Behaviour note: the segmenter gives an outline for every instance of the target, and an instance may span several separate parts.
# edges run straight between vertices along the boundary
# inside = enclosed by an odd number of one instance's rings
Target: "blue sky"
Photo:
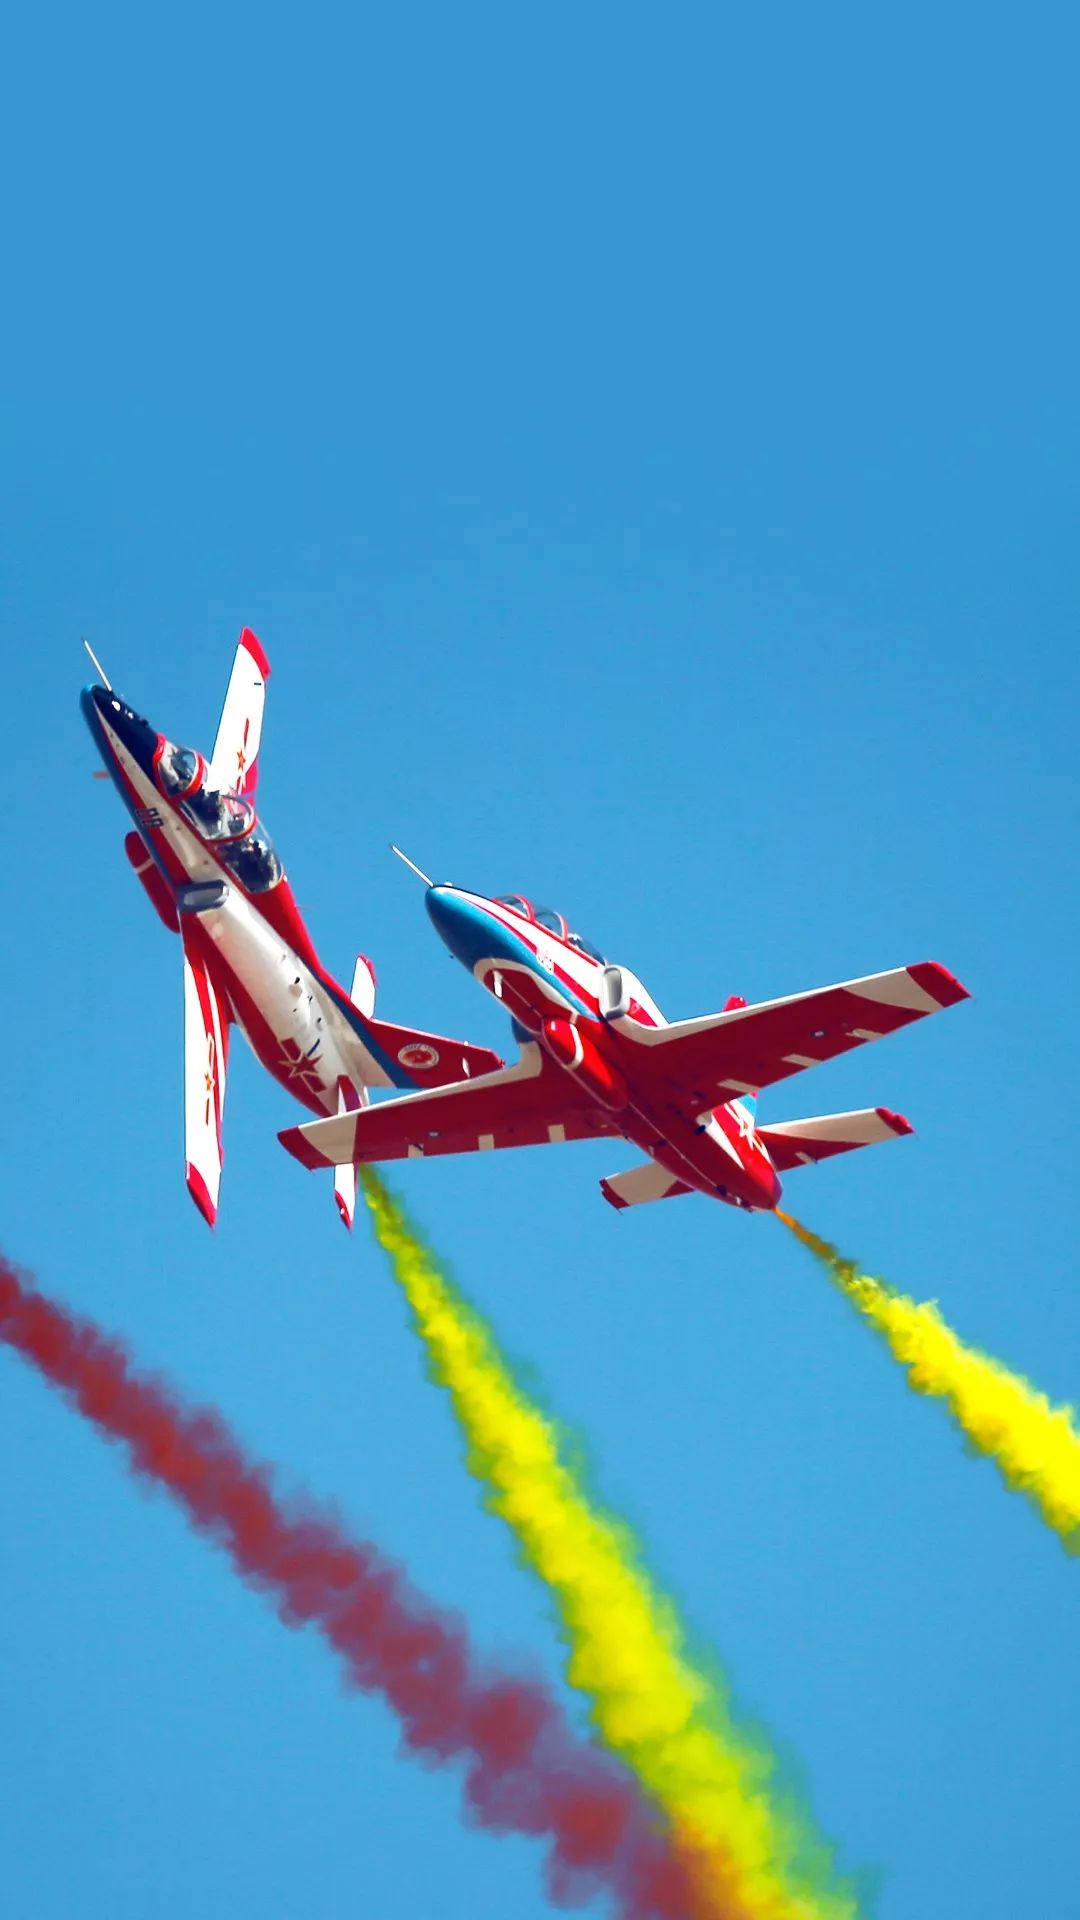
[[[3,1244],[48,1286],[107,1325],[400,1559],[489,1644],[558,1674],[549,1612],[462,1472],[458,1439],[367,1236],[341,1233],[328,1187],[284,1159],[274,1134],[298,1115],[240,1048],[233,1057],[220,1228],[211,1238],[182,1189],[179,957],[126,869],[119,802],[100,784],[77,707],[86,632],[121,692],[175,738],[209,746],[237,631],[250,622],[273,659],[261,798],[324,961],[346,979],[357,947],[376,958],[384,1014],[504,1047],[500,1015],[440,949],[390,836],[441,879],[548,900],[640,973],[671,1018],[934,956],[965,979],[973,1003],[762,1099],[763,1119],[880,1102],[910,1114],[918,1138],[791,1179],[787,1198],[807,1221],[1063,1400],[1080,1392],[1075,1150],[1077,498],[1075,18],[1068,8],[645,8],[546,9],[36,9],[8,26],[0,131],[6,175],[0,555],[9,809]],[[655,1569],[800,1773],[846,1864],[876,1876],[879,1920],[1076,1920],[1076,1573],[1051,1537],[922,1401],[780,1228],[695,1199],[617,1217],[596,1182],[634,1158],[602,1145],[406,1168],[397,1182],[422,1225],[562,1417],[585,1433],[599,1489],[640,1528]],[[402,1762],[384,1710],[344,1696],[322,1647],[293,1635],[17,1361],[1,1356],[0,1834],[7,1905],[34,1920],[97,1916],[530,1920],[546,1911],[533,1848],[465,1830],[455,1781]]]

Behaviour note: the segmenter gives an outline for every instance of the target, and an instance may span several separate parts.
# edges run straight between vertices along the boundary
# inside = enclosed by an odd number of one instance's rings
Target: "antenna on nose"
[[[88,641],[83,636],[82,643],[94,667],[105,687],[111,694],[114,690],[109,680]]]
[[[422,880],[425,885],[430,888],[434,884],[430,879],[402,850],[390,842],[391,851]]]

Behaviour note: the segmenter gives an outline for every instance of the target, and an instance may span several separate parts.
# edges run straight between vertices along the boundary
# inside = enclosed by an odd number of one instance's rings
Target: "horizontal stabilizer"
[[[692,1188],[658,1163],[651,1161],[625,1172],[601,1179],[600,1186],[604,1198],[615,1208],[621,1209],[692,1192]]]
[[[767,1149],[777,1171],[782,1173],[865,1146],[912,1133],[913,1129],[904,1117],[883,1107],[792,1121],[757,1129],[758,1136]]]
[[[366,1088],[435,1089],[489,1074],[505,1066],[501,1056],[488,1048],[375,1018],[372,1011],[375,998],[375,972],[364,956],[357,957],[350,994],[316,963],[313,969],[331,1004],[333,1037],[346,1063],[354,1086]]]
[[[377,1057],[389,1063],[392,1084],[423,1089],[442,1087],[500,1070],[504,1064],[502,1058],[491,1049],[369,1017],[364,1019],[364,1029]]]

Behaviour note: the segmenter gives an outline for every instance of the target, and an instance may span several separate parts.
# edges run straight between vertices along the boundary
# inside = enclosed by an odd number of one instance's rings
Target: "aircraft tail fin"
[[[355,963],[350,991],[350,1002],[367,1018],[373,1018],[376,995],[376,973],[372,963],[364,954],[357,954]]]
[[[357,1186],[355,1162],[351,1161],[335,1166],[334,1181],[334,1197],[339,1215],[346,1229],[351,1231],[354,1224]],[[358,1092],[351,1082],[343,1078],[338,1081],[338,1094],[337,1111],[338,1115],[356,1111],[367,1102],[366,1089]]]
[[[201,952],[183,921],[184,1017],[184,1078],[186,1183],[194,1201],[211,1228],[216,1222],[223,1152],[222,1129],[231,1013],[226,999],[219,993]]]
[[[655,1162],[649,1161],[628,1171],[601,1179],[600,1186],[604,1198],[615,1208],[621,1209],[691,1192],[692,1188]]]
[[[785,1173],[855,1149],[912,1133],[913,1127],[904,1117],[885,1108],[875,1108],[775,1124],[757,1129],[759,1137],[765,1145],[778,1172]]]
[[[237,791],[249,797],[254,794],[257,782],[259,749],[265,701],[265,684],[270,675],[270,663],[257,637],[246,627],[240,636],[227,689],[209,769],[209,785],[223,791]]]

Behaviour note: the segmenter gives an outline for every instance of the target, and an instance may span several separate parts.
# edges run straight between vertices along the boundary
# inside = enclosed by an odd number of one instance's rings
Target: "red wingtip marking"
[[[914,1129],[911,1123],[904,1116],[879,1106],[876,1111],[879,1118],[898,1136],[914,1134]]]
[[[335,1164],[323,1155],[307,1141],[301,1128],[297,1126],[279,1132],[278,1138],[285,1149],[303,1165],[310,1170],[319,1170]]]
[[[629,1204],[615,1192],[606,1178],[602,1178],[599,1183],[602,1194],[606,1201],[617,1210],[624,1210]]]
[[[186,1162],[186,1182],[193,1201],[211,1228],[215,1226],[218,1209],[216,1203],[212,1198],[203,1175],[191,1162]]]
[[[352,1231],[353,1227],[353,1216],[350,1210],[345,1204],[339,1194],[335,1192],[335,1199],[340,1219],[347,1230]]]
[[[239,643],[249,652],[265,679],[270,677],[271,669],[269,660],[257,636],[249,629],[245,627],[242,631]]]
[[[939,963],[927,961],[908,968],[912,978],[943,1007],[951,1006],[971,997],[970,993],[955,976]]]

